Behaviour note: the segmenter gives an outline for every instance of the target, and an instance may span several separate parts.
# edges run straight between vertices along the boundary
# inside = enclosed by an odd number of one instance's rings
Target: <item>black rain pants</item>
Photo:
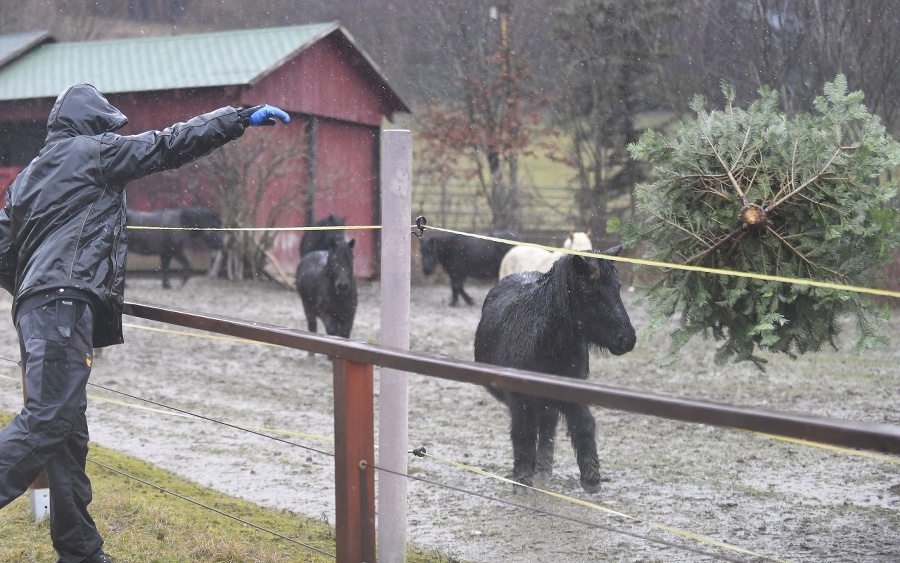
[[[87,404],[86,387],[91,370],[93,317],[90,306],[85,302],[68,298],[61,298],[24,313],[17,324],[22,360],[25,367],[26,393],[25,407],[0,433],[0,508],[19,498],[45,468],[49,479],[50,499],[50,526],[53,545],[59,556],[58,563],[80,563],[99,553],[103,542],[87,509],[92,499],[91,484],[85,472],[89,436],[85,412]]]

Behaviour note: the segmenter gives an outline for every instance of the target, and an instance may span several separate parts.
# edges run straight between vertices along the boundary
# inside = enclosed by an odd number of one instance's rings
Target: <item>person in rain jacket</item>
[[[241,136],[249,126],[289,122],[288,114],[268,104],[245,109],[225,107],[164,129],[132,135],[115,134],[128,120],[91,84],[76,84],[60,93],[49,115],[45,146],[8,188],[5,207],[0,212],[0,286],[14,295],[12,313],[19,339],[26,384],[26,403],[22,411],[0,432],[0,508],[18,498],[45,469],[49,480],[51,537],[60,563],[101,563],[113,561],[102,550],[103,541],[87,509],[93,493],[85,469],[88,446],[86,386],[91,369],[92,349],[122,343],[122,315],[126,250],[125,184],[155,172],[180,167]]]

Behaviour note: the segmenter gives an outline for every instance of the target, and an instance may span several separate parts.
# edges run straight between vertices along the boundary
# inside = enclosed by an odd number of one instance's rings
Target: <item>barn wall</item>
[[[332,213],[345,218],[348,226],[370,226],[380,224],[379,214],[377,149],[380,141],[378,128],[331,120],[321,120],[319,126],[319,148],[317,173],[316,220]],[[369,229],[348,231],[347,236],[356,240],[354,252],[355,258],[355,272],[357,277],[371,277],[377,273],[375,246],[379,232]]]
[[[319,119],[317,147],[306,147],[315,153],[317,191],[312,215],[317,219],[332,213],[345,217],[349,225],[371,225],[377,217],[377,146],[380,127],[326,119]],[[265,81],[246,92],[203,91],[185,95],[130,95],[109,99],[129,116],[129,124],[122,132],[126,134],[168,126],[175,120],[183,120],[229,103],[242,105],[234,99],[246,98],[280,104],[272,92],[278,92]],[[131,183],[128,188],[128,206],[137,209],[155,209],[174,206],[195,205],[216,208],[218,204],[207,194],[191,191],[173,181],[171,175],[153,175]],[[295,195],[290,201],[291,210],[279,221],[278,227],[307,226],[304,205],[307,175],[305,154],[301,154],[291,166],[290,172],[271,192],[268,205],[284,205],[284,196]],[[355,230],[349,234],[357,240],[355,251],[357,277],[370,277],[376,274],[375,241],[371,232]],[[278,235],[272,253],[284,273],[292,274],[299,260],[299,242],[303,233],[286,232]],[[287,135],[302,146],[306,144],[304,121],[309,117],[292,112],[293,119],[290,125],[279,130],[278,135]],[[268,134],[273,132],[251,130],[245,135]]]
[[[49,114],[55,100],[55,98],[7,101],[0,103],[0,121],[15,121],[34,120],[41,123],[41,128],[46,136],[46,127]]]
[[[189,91],[166,91],[107,95],[108,100],[128,117],[128,124],[116,132],[125,135],[137,134],[150,130],[161,130],[175,123],[185,121],[197,115],[211,111],[227,105],[236,104],[237,95],[224,89],[205,89]],[[156,174],[127,184],[127,203],[129,208],[145,210],[194,205],[216,208],[216,203],[204,194],[195,194],[187,192],[183,186],[172,183],[169,177]]]
[[[316,160],[316,195],[311,215],[318,219],[332,213],[345,217],[348,225],[372,225],[377,223],[379,202],[377,181],[379,127],[328,119],[319,119],[316,147],[306,147],[307,151],[314,151]],[[122,132],[127,134],[168,126],[175,120],[182,120],[226,104],[230,96],[226,92],[196,92],[190,96],[131,95],[109,100],[129,116],[129,124]],[[216,208],[219,203],[211,200],[211,194],[189,190],[170,175],[152,175],[130,184],[128,188],[128,206],[137,209],[155,209],[174,206],[195,205]],[[278,227],[307,226],[304,203],[307,186],[306,154],[301,154],[291,166],[289,172],[270,193],[268,206],[283,206],[287,196],[291,208],[279,222]],[[376,233],[369,231],[352,231],[347,234],[356,240],[356,276],[366,278],[377,274]],[[282,272],[291,275],[299,261],[300,232],[287,232],[278,234],[272,252]],[[294,114],[291,124],[279,130],[278,135],[288,135],[301,146],[306,146],[304,122],[308,116]],[[255,90],[241,94],[268,101],[274,99],[260,94]],[[244,135],[269,134],[273,132],[250,130]]]
[[[365,74],[362,56],[358,52],[345,48],[346,42],[335,33],[308,48],[244,93],[243,103],[252,104],[256,100],[261,100],[292,112],[314,115],[380,127],[384,116],[392,114],[373,82],[372,77]]]
[[[307,130],[304,123],[309,116],[294,116],[289,126],[283,129],[283,133],[290,139],[291,145],[301,152],[283,170],[283,176],[268,190],[266,200],[263,204],[263,217],[271,217],[270,213],[277,209],[278,216],[275,227],[298,227],[307,226],[306,215],[307,195],[311,189],[307,165],[311,143],[306,137]],[[279,232],[275,238],[271,253],[279,264],[273,267],[282,271],[273,273],[277,276],[283,274],[292,280],[299,260],[299,248],[302,235],[300,231]],[[253,134],[265,135],[269,132],[253,130],[246,134]],[[257,226],[262,227],[267,226],[262,218]]]
[[[389,87],[348,39],[336,31],[310,46],[251,86],[117,94],[108,94],[108,99],[129,117],[129,124],[118,132],[126,134],[162,129],[172,124],[226,105],[243,106],[267,103],[283,108],[293,116],[292,124],[277,133],[299,139],[307,132],[304,122],[314,116],[317,122],[315,143],[291,167],[291,175],[280,182],[268,202],[269,207],[284,205],[282,197],[292,194],[298,195],[278,226],[307,226],[309,218],[319,219],[331,213],[344,217],[348,225],[370,226],[380,224],[379,178],[379,132],[384,117],[392,118],[394,111],[403,110]],[[171,174],[156,174],[128,184],[127,197],[129,208],[146,210],[182,206],[220,207],[211,191],[188,187],[192,182]],[[352,230],[347,235],[355,239],[356,276],[366,278],[377,275],[377,232],[370,230]],[[0,121],[35,119],[45,124],[54,99],[0,103]],[[292,274],[299,260],[298,251],[301,232],[286,232],[278,235],[273,252],[282,271]],[[308,161],[313,158],[316,194],[310,207],[302,193],[309,181]]]

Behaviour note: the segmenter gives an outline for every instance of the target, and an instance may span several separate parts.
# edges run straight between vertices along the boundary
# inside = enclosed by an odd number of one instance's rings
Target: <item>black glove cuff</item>
[[[250,126],[250,119],[251,115],[263,107],[263,105],[258,105],[248,108],[242,109],[237,112],[242,125],[246,128]]]

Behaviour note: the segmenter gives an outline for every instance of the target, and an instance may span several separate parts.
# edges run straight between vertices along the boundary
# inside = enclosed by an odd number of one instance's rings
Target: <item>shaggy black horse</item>
[[[468,276],[484,279],[497,279],[500,264],[505,254],[513,247],[509,244],[497,242],[451,233],[441,233],[419,239],[422,258],[422,267],[424,275],[431,275],[439,263],[450,278],[452,294],[450,306],[457,306],[459,296],[469,305],[473,305],[473,299],[464,291],[464,282]],[[507,232],[488,233],[491,237],[516,241],[519,237],[515,233]]]
[[[174,208],[153,211],[127,210],[127,226],[152,227],[168,227],[187,230],[159,229],[128,229],[128,251],[139,255],[159,255],[162,274],[162,284],[164,288],[170,288],[169,275],[171,260],[176,258],[182,265],[182,286],[189,279],[191,267],[184,250],[189,244],[200,243],[213,250],[217,250],[223,247],[222,234],[217,231],[201,230],[222,228],[220,216],[210,210],[194,207]]]
[[[309,332],[317,332],[317,317],[321,319],[328,335],[334,335],[349,338],[352,328],[357,307],[357,288],[354,276],[353,255],[354,239],[348,240],[331,240],[328,250],[319,250],[313,251],[303,257],[296,270],[296,287],[302,301]]]
[[[524,272],[504,277],[487,295],[475,336],[474,357],[478,362],[586,380],[589,372],[589,347],[597,347],[618,355],[631,351],[636,343],[635,332],[620,296],[621,283],[612,262],[606,259],[567,254],[556,262],[548,273]],[[532,486],[534,478],[545,480],[552,474],[555,432],[560,412],[564,415],[580,471],[582,488],[591,493],[599,491],[601,481],[595,437],[595,421],[587,405],[551,400],[487,387],[492,395],[507,405],[511,418],[511,434],[514,456],[512,479],[524,485]],[[621,249],[619,245],[602,254],[617,255]]]
[[[328,250],[332,241],[341,241],[345,239],[345,230],[341,229],[322,230],[306,231],[301,241],[299,252],[301,258],[312,251],[321,250]],[[345,218],[329,214],[328,216],[316,222],[313,226],[320,227],[330,227],[345,226]]]

